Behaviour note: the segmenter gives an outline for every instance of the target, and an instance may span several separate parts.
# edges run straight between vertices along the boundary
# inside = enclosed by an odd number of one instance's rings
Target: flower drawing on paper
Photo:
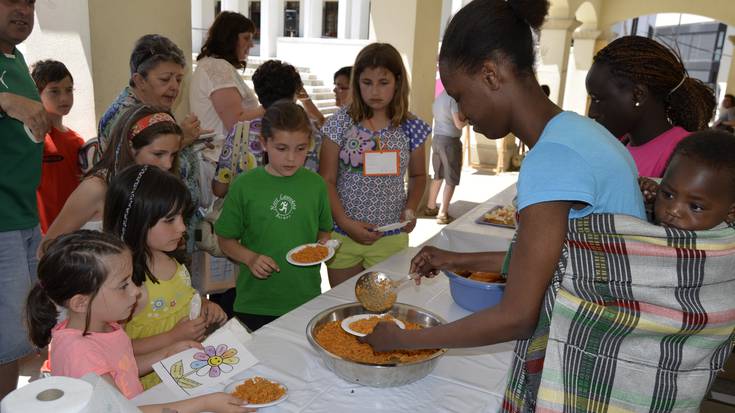
[[[345,142],[339,154],[340,160],[350,168],[355,169],[359,169],[362,165],[362,156],[365,151],[373,150],[376,146],[376,142],[371,135],[363,131],[353,129],[353,133],[348,133],[345,138]]]
[[[239,358],[235,357],[237,353],[237,349],[233,348],[229,348],[224,343],[216,347],[212,346],[206,346],[203,352],[197,352],[194,356],[195,360],[190,365],[192,369],[196,370],[196,374],[199,376],[219,377],[222,372],[227,373],[233,370],[233,365],[239,363]]]
[[[184,372],[183,361],[179,360],[170,367],[169,372],[178,385],[183,389],[194,389],[202,384],[187,377],[192,372],[185,374]]]

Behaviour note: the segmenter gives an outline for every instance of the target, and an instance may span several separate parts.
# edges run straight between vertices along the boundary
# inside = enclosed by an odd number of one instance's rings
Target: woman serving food
[[[363,339],[377,351],[404,349],[472,347],[529,338],[536,328],[545,295],[552,293],[551,280],[562,250],[569,218],[578,218],[594,213],[626,214],[645,219],[641,195],[637,185],[635,164],[623,146],[602,126],[572,112],[564,112],[545,96],[534,74],[534,48],[532,32],[537,31],[544,21],[549,6],[547,1],[495,0],[475,0],[459,11],[446,29],[440,54],[440,74],[447,91],[477,131],[495,140],[512,133],[531,149],[525,159],[517,184],[519,221],[504,297],[498,305],[448,324],[419,330],[401,330],[392,323],[380,323],[372,333]],[[425,246],[412,260],[411,269],[429,277],[440,269],[461,268],[474,271],[499,271],[506,252],[458,253]]]

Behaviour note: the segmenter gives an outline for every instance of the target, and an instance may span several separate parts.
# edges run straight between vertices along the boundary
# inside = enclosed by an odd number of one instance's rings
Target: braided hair
[[[623,78],[633,82],[645,85],[651,92],[655,99],[662,103],[672,124],[680,126],[689,131],[694,131],[706,128],[713,115],[716,103],[713,91],[703,82],[688,75],[683,63],[674,50],[654,40],[639,36],[624,36],[613,41],[597,53],[594,58],[594,63],[606,65],[613,76]]]
[[[60,236],[44,245],[44,254],[38,265],[38,281],[32,288],[26,300],[26,323],[31,341],[39,348],[45,347],[51,341],[51,331],[56,323],[58,315],[57,306],[64,306],[68,300],[78,294],[90,295],[90,302],[97,294],[107,278],[109,270],[102,259],[107,256],[121,254],[126,250],[125,244],[112,234],[86,230],[80,230]],[[87,307],[83,336],[87,334],[91,316],[91,306]]]

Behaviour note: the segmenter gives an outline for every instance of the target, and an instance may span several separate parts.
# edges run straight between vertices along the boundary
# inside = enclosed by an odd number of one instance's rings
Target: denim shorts
[[[36,273],[38,261],[35,255],[41,239],[39,227],[30,229],[0,232],[0,364],[5,364],[19,359],[32,352],[33,348],[29,340],[24,321],[26,296],[38,278]]]

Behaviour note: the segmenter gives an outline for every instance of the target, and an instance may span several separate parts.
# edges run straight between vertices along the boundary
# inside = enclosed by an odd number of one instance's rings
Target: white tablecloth
[[[354,288],[357,276],[301,306],[255,332],[247,347],[261,362],[240,375],[244,377],[260,375],[280,381],[288,386],[288,399],[281,404],[261,410],[268,412],[331,412],[335,411],[366,412],[384,411],[413,413],[424,412],[494,412],[499,409],[506,381],[507,370],[512,354],[513,342],[477,348],[450,350],[441,358],[434,371],[423,379],[405,386],[390,388],[370,388],[346,382],[326,368],[308,342],[305,333],[306,325],[316,314],[330,307],[355,301]],[[512,230],[475,224],[474,220],[493,205],[504,205],[511,202],[516,188],[512,186],[464,215],[426,243],[457,251],[505,250],[513,234]],[[448,280],[442,275],[429,280],[424,280],[420,286],[407,285],[400,290],[398,301],[427,309],[452,322],[470,313],[456,305],[450,296]],[[396,278],[407,274],[410,260],[419,248],[410,248],[369,269],[384,272]],[[176,400],[176,396],[163,385],[158,385],[133,399],[136,405],[159,403]]]

